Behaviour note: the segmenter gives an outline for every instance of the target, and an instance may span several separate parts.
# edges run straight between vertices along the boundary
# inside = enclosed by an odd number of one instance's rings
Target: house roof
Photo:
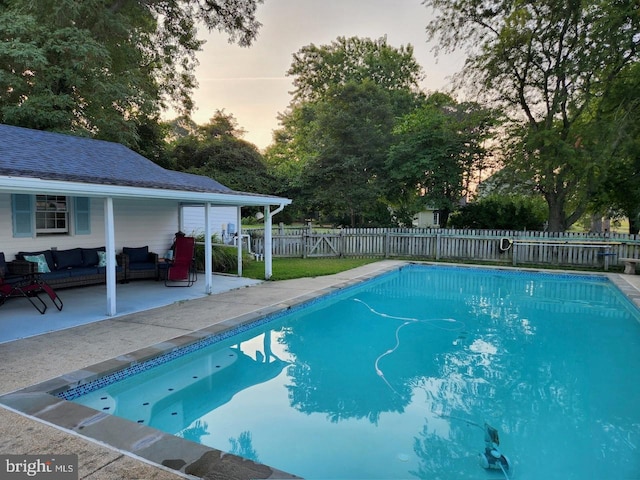
[[[179,198],[178,192],[200,194],[197,198],[205,201],[212,193],[215,199],[231,196],[239,201],[239,196],[243,197],[242,204],[291,203],[288,199],[235,191],[208,177],[169,170],[163,168],[121,144],[64,134],[36,130],[0,124],[0,175],[14,179],[37,179],[44,189],[48,184],[58,186],[75,184],[92,185],[91,192],[97,194],[116,191],[109,186],[120,187],[118,191],[124,195],[152,189],[155,197],[159,191],[167,192],[166,198]],[[249,197],[254,201],[244,201]]]

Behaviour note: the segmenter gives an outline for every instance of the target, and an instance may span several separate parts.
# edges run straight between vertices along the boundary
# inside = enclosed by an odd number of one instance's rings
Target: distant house
[[[239,219],[242,206],[263,207],[269,238],[272,215],[292,202],[285,198],[234,191],[208,177],[167,170],[120,144],[74,136],[28,129],[0,124],[0,223],[0,248],[10,260],[20,251],[106,246],[109,260],[107,271],[107,315],[116,314],[115,291],[115,254],[125,246],[135,247],[148,245],[151,251],[163,253],[170,247],[175,232],[182,229],[183,209],[198,205],[208,219],[214,207],[234,208]],[[271,254],[265,251],[265,278],[271,277]],[[203,217],[202,224],[207,232],[212,233],[214,226]],[[211,271],[205,275],[205,288],[211,292]]]
[[[413,219],[413,226],[417,228],[440,228],[440,213],[437,209],[426,207],[424,209],[416,214]]]

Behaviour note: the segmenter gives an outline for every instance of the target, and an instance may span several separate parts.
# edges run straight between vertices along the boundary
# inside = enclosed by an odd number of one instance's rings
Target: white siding
[[[163,200],[144,200],[114,199],[115,233],[116,252],[120,252],[123,246],[136,247],[148,245],[150,251],[162,254],[170,247],[175,232],[179,230],[179,205],[177,201]],[[79,247],[98,247],[105,245],[104,202],[103,198],[91,198],[91,235],[57,235],[39,236],[35,238],[13,238],[11,199],[10,194],[0,194],[0,221],[3,225],[0,229],[0,251],[4,252],[8,260],[12,260],[17,252],[45,250],[55,247],[61,250]]]
[[[237,207],[213,206],[210,210],[210,223],[212,232],[222,239],[222,232],[223,228],[228,234],[228,225],[233,224],[237,232]],[[182,206],[182,231],[189,235],[196,235],[204,233],[204,207],[198,206]]]
[[[435,218],[437,215],[435,210],[430,209],[426,209],[415,215],[413,222],[413,226],[419,228],[439,228],[439,223]]]

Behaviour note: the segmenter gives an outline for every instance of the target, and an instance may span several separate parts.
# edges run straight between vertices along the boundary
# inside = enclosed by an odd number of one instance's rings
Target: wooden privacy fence
[[[391,258],[395,257],[491,262],[514,265],[542,265],[587,268],[601,268],[608,269],[610,265],[619,265],[618,258],[640,258],[640,235],[615,234],[599,235],[594,234],[487,230],[355,228],[315,231],[311,227],[291,229],[281,226],[273,231],[273,256],[288,257],[376,257]],[[264,253],[263,230],[250,230],[252,252]]]

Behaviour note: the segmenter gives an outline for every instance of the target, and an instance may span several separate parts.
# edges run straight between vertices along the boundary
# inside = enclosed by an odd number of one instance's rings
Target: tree
[[[269,193],[270,182],[265,161],[256,146],[240,138],[243,130],[238,127],[236,119],[230,114],[218,110],[207,124],[197,127],[195,133],[180,137],[172,144],[172,157],[177,170],[208,176],[216,180],[226,186],[235,190],[262,193]]]
[[[327,220],[354,225],[369,225],[389,222],[389,210],[381,201],[381,179],[384,175],[384,157],[388,148],[395,119],[410,111],[423,101],[423,95],[417,90],[422,68],[414,61],[411,46],[396,49],[387,45],[385,38],[377,40],[341,37],[329,45],[304,47],[295,55],[289,74],[295,76],[293,98],[287,112],[280,117],[282,128],[273,136],[276,142],[267,150],[267,157],[271,168],[283,177],[289,175],[288,180],[281,182],[291,190],[279,193],[295,198],[302,215],[308,217],[319,211]]]
[[[160,111],[170,104],[187,113],[192,109],[191,93],[196,85],[194,70],[197,63],[195,55],[203,43],[197,39],[198,24],[228,33],[231,39],[247,46],[255,36],[259,25],[254,16],[257,0],[41,0],[8,0],[0,3],[0,93],[0,122],[39,129],[67,132],[117,141],[133,147],[138,140],[137,117],[157,118]]]
[[[423,76],[421,68],[413,56],[413,47],[409,45],[396,48],[388,45],[386,37],[375,40],[356,37],[338,37],[337,40],[328,45],[318,47],[312,44],[304,47],[294,54],[294,60],[287,74],[295,77],[293,83],[293,102],[318,100],[327,94],[331,88],[345,85],[351,82],[371,81],[387,91],[418,91],[419,82]]]
[[[610,159],[609,166],[604,181],[592,199],[593,212],[600,213],[605,212],[613,216],[626,216],[629,220],[629,234],[639,234],[640,228],[640,63],[636,62],[624,70],[618,80],[612,86],[610,96],[597,103],[597,115],[593,127],[594,132],[592,135]]]
[[[424,4],[435,9],[438,15],[426,28],[430,39],[437,39],[441,48],[447,52],[466,45],[469,53],[465,66],[462,83],[476,93],[504,106],[509,113],[516,128],[511,130],[513,137],[510,162],[514,162],[523,179],[535,180],[537,188],[547,201],[549,212],[549,230],[563,231],[580,217],[587,205],[587,199],[596,189],[603,160],[583,137],[590,114],[588,107],[596,96],[605,97],[610,94],[610,87],[626,66],[637,59],[640,25],[636,2],[629,0],[614,1],[600,0],[585,2],[570,0],[512,0],[479,2],[475,0],[423,0]]]
[[[365,80],[361,83],[352,82],[332,88],[330,98],[318,104],[314,124],[314,136],[317,145],[314,157],[308,162],[304,171],[303,187],[312,192],[311,200],[314,207],[335,222],[352,226],[377,224],[388,221],[389,215],[387,211],[384,218],[380,218],[378,201],[381,196],[381,184],[380,179],[383,174],[385,156],[390,144],[394,118],[388,92],[370,81]]]
[[[471,102],[458,103],[448,95],[436,92],[428,98],[425,106],[405,116],[395,130],[396,139],[389,151],[386,167],[389,177],[389,198],[395,198],[397,204],[405,206],[411,216],[426,206],[440,210],[441,225],[446,225],[450,213],[458,207],[460,201],[469,191],[469,182],[474,172],[484,168],[487,153],[484,145],[497,121],[496,112]]]

